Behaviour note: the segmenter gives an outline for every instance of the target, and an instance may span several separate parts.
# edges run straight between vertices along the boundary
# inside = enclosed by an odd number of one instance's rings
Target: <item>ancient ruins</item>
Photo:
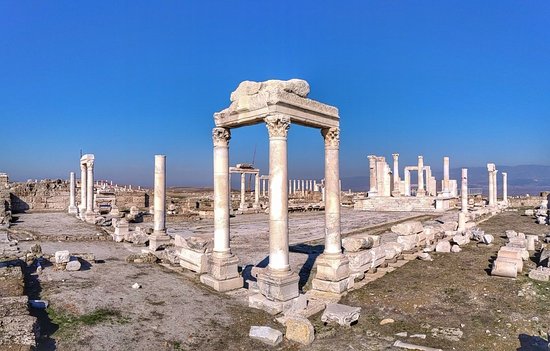
[[[167,167],[180,161],[156,154],[150,167],[153,189],[94,179],[94,168],[102,166],[101,158],[89,153],[80,156],[80,177],[70,170],[68,179],[12,182],[6,173],[0,173],[0,312],[0,346],[41,348],[54,338],[71,350],[74,340],[52,330],[52,323],[68,333],[85,324],[94,330],[98,318],[116,332],[108,337],[121,342],[130,328],[139,328],[137,321],[149,316],[163,337],[154,338],[150,326],[139,331],[148,337],[127,341],[132,349],[216,349],[206,341],[212,338],[229,349],[253,343],[250,349],[283,346],[325,349],[360,330],[373,349],[411,349],[434,350],[443,345],[460,345],[455,349],[470,349],[465,333],[473,333],[480,327],[462,323],[437,326],[415,320],[429,307],[439,294],[459,308],[475,299],[463,299],[470,291],[456,294],[443,282],[442,292],[432,296],[418,285],[440,284],[429,273],[437,269],[439,277],[447,275],[450,265],[458,267],[474,256],[482,265],[452,272],[455,281],[463,275],[473,282],[494,289],[515,282],[530,282],[521,291],[550,281],[549,234],[541,233],[549,223],[548,193],[530,197],[508,196],[508,172],[499,172],[495,163],[487,163],[486,196],[471,190],[468,168],[460,168],[460,179],[451,179],[450,156],[442,157],[442,180],[433,176],[439,165],[428,165],[421,154],[414,165],[400,166],[398,153],[393,153],[391,167],[385,156],[367,155],[369,183],[364,192],[343,191],[340,170],[340,116],[337,108],[308,98],[311,86],[302,79],[258,81],[243,81],[230,96],[230,106],[214,114],[213,143],[213,189],[184,189],[167,187]],[[324,175],[314,179],[289,179],[288,142],[293,136],[293,125],[318,129],[324,145]],[[230,166],[230,142],[233,129],[264,123],[269,147],[269,170],[245,162]],[[501,221],[530,229],[494,227]],[[222,323],[232,333],[222,334],[222,327],[209,329],[210,324]],[[239,188],[231,188],[231,176],[239,178]],[[407,295],[418,302],[411,308]],[[89,311],[90,305],[103,307]],[[365,331],[380,328],[375,334]]]

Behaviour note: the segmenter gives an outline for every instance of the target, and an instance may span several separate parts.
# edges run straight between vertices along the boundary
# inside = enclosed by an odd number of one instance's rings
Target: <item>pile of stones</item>
[[[508,243],[499,249],[496,260],[493,262],[492,266],[491,275],[510,278],[517,278],[517,275],[523,271],[523,261],[527,261],[529,258],[529,254],[528,250],[535,250],[535,244],[538,239],[537,235],[529,235],[527,236],[523,233],[518,233],[512,230],[508,230],[504,233],[508,239]]]
[[[540,251],[538,259],[538,266],[529,272],[529,278],[540,281],[550,281],[550,249],[544,244]],[[550,237],[548,233],[545,239]]]
[[[525,214],[526,216],[530,216],[535,218],[538,224],[549,225],[549,221],[548,200],[543,200],[538,208],[525,210]]]

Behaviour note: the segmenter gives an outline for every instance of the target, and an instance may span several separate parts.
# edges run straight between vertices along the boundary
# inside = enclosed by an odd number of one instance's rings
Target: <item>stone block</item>
[[[437,252],[445,252],[447,253],[451,251],[451,244],[447,241],[443,240],[445,241],[439,241],[441,242],[437,243],[435,250]]]
[[[200,274],[208,272],[209,264],[209,254],[205,253],[201,253],[191,250],[187,248],[178,248],[177,251],[180,260],[179,262],[181,267],[188,269],[192,271]]]
[[[391,231],[394,233],[401,235],[407,235],[416,234],[422,232],[423,228],[421,222],[417,221],[408,221],[406,222],[400,223],[395,225],[391,227]]]
[[[349,326],[355,322],[359,319],[360,315],[361,307],[355,307],[334,303],[332,303],[327,305],[327,306],[321,317],[321,320],[326,323],[330,323],[334,322],[340,325],[345,326]]]
[[[458,235],[453,236],[453,242],[458,245],[461,246],[468,244],[469,242],[470,241],[468,236],[460,234],[456,234]]]
[[[451,250],[451,252],[456,253],[461,252],[462,250],[459,245],[452,245]]]
[[[346,252],[345,254],[348,259],[350,271],[355,273],[360,272],[365,272],[368,270],[373,259],[373,256],[370,250],[365,251],[355,252]]]
[[[286,328],[286,333],[285,335],[288,340],[294,341],[304,345],[310,345],[314,340],[314,328],[310,321],[306,318],[300,317],[294,316],[296,317],[290,317],[287,319],[285,324]]]
[[[200,282],[208,286],[209,286],[215,290],[220,292],[224,292],[238,289],[243,287],[244,283],[243,278],[239,276],[237,277],[224,280],[218,280],[208,274],[204,274],[200,276]]]
[[[540,252],[539,263],[537,263],[541,266],[548,267],[550,267],[550,250],[546,248],[545,248]]]
[[[296,273],[290,272],[288,275],[282,276],[275,275],[268,270],[258,274],[257,280],[259,289],[262,295],[266,297],[267,299],[275,301],[288,301],[299,296],[299,286],[298,288],[299,277]]]
[[[57,264],[68,263],[70,260],[70,255],[69,251],[65,250],[61,251],[59,251],[55,252],[55,263]]]
[[[498,259],[493,262],[493,265],[491,273],[492,276],[496,276],[512,278],[517,278],[517,274],[518,272],[517,268],[516,263],[512,262],[499,260]]]
[[[216,279],[219,280],[231,279],[239,276],[238,269],[238,263],[239,261],[237,256],[233,255],[226,257],[218,257],[213,253],[209,258],[209,274]],[[193,250],[187,250],[186,252],[190,255]]]
[[[282,342],[283,336],[282,332],[272,328],[265,326],[251,326],[249,333],[249,337],[253,339],[258,340],[268,345],[272,346],[276,346]]]
[[[550,279],[550,272],[546,270],[540,269],[545,267],[538,267],[540,268],[530,270],[529,274],[529,278],[533,279],[534,280],[548,282]]]
[[[74,259],[67,263],[65,269],[68,271],[79,271],[81,268],[81,264],[79,260],[78,259]]]
[[[342,239],[342,245],[346,251],[351,252],[356,252],[373,247],[374,241],[372,238],[350,237],[345,237],[347,238]]]
[[[330,281],[337,282],[349,277],[350,273],[349,262],[348,258],[344,254],[337,255],[333,255],[321,254],[316,260],[316,266],[317,270],[315,278]]]
[[[397,242],[403,246],[403,250],[408,251],[409,251],[415,248],[418,242],[418,240],[417,235],[410,235],[406,236],[398,236],[397,241]]]
[[[338,294],[341,294],[349,289],[348,288],[350,278],[349,277],[339,281],[334,281],[322,280],[315,277],[312,281],[312,289],[327,292]]]

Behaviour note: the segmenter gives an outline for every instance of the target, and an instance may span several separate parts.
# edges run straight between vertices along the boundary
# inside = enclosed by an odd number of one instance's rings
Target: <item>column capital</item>
[[[419,155],[418,158],[418,160],[423,160],[423,156]]]
[[[330,128],[326,128],[321,130],[321,133],[324,139],[325,143],[325,147],[336,148],[340,147],[339,146],[340,136],[340,129],[337,127],[334,127]]]
[[[223,146],[227,147],[231,138],[231,133],[229,129],[225,128],[217,127],[212,129],[212,135],[214,146]]]
[[[399,156],[399,153],[393,153],[392,156],[394,160],[397,160]]]
[[[85,172],[87,167],[86,162],[84,162],[80,164],[81,171],[84,172]]]
[[[287,138],[288,131],[290,127],[291,122],[289,116],[279,115],[270,115],[264,118],[270,139],[275,137],[280,138]]]
[[[89,171],[92,167],[93,169],[94,164],[94,160],[88,160],[87,162],[86,160],[86,165]]]

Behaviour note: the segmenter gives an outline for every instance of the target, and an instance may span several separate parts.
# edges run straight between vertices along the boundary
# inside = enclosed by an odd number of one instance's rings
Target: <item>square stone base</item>
[[[328,255],[323,253],[316,260],[317,272],[315,278],[317,279],[329,281],[338,282],[350,276],[349,260],[346,256],[342,254],[338,255]]]
[[[92,212],[93,213],[85,213],[84,217],[84,221],[91,224],[95,224],[96,222],[96,214]]]
[[[214,279],[221,280],[233,279],[234,278],[239,277],[238,266],[239,260],[236,255],[230,255],[226,257],[222,257],[216,256],[216,253],[212,253],[209,258],[209,262],[208,272]]]
[[[258,294],[254,294],[249,296],[249,307],[258,309],[263,310],[272,315],[276,315],[285,311],[291,308],[294,303],[294,299],[289,300],[284,302],[278,301],[273,301],[268,299],[260,293]]]
[[[200,282],[210,287],[219,292],[224,292],[242,288],[244,284],[243,278],[239,276],[237,277],[224,280],[219,280],[213,277],[209,274],[205,274],[200,277]]]
[[[330,293],[341,294],[352,288],[353,288],[354,279],[349,277],[337,282],[331,281],[323,280],[315,278],[312,281],[312,289]]]
[[[292,272],[284,276],[279,276],[268,270],[258,274],[257,280],[259,289],[262,295],[266,297],[268,300],[281,302],[288,301],[299,296],[299,286],[298,288],[299,277],[296,273]]]
[[[150,236],[149,241],[149,248],[151,251],[155,251],[159,249],[160,247],[165,246],[170,244],[170,240],[171,240],[170,236],[169,236],[165,234],[163,235],[154,234]]]
[[[69,206],[68,211],[69,214],[77,214],[78,212],[78,208],[75,206]]]

